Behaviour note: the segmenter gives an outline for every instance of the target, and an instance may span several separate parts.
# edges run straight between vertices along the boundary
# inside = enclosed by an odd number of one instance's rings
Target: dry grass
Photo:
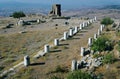
[[[70,72],[71,66],[71,60],[74,59],[80,59],[80,47],[87,47],[88,38],[91,37],[93,37],[94,33],[97,33],[97,31],[100,25],[99,23],[95,23],[90,27],[83,31],[81,31],[75,35],[75,36],[71,38],[66,41],[62,41],[60,42],[60,46],[55,47],[51,48],[51,52],[45,55],[45,56],[38,59],[32,59],[32,62],[30,63],[38,63],[38,65],[30,66],[21,70],[15,75],[12,77],[10,78],[14,79],[12,78],[22,79],[22,75],[23,76],[27,79],[31,79],[29,78],[36,79],[45,79],[50,77],[54,75],[60,77],[64,78],[67,74],[68,73],[49,73],[56,70],[55,69],[59,64],[59,66],[67,68]],[[18,34],[1,35],[0,38],[0,52],[3,52],[1,53],[0,53],[4,58],[3,57],[2,61],[6,59],[7,58],[12,58],[17,60],[14,64],[18,63],[18,60],[22,60],[23,56],[27,54],[31,56],[33,55],[41,49],[43,49],[43,45],[47,43],[52,44],[53,44],[53,39],[57,38],[62,37],[64,31],[67,31],[68,27],[57,27],[57,29],[54,27],[49,27],[51,28],[44,29],[37,31],[29,31],[26,33],[20,34],[16,33]],[[115,39],[117,38],[113,37],[113,39],[112,37],[114,34],[114,32],[108,32],[104,34],[109,38],[116,40]],[[105,69],[105,66],[102,66],[96,70],[96,73],[104,73]],[[30,69],[30,72],[26,72]],[[5,64],[6,65],[4,61],[3,64]],[[22,73],[28,73],[26,74],[24,74]],[[11,61],[13,62],[12,59]],[[118,70],[117,72],[119,72]],[[71,21],[72,23],[72,20]]]
[[[26,33],[21,34],[17,33],[13,34],[6,34],[0,35],[0,57],[1,55],[2,59],[0,59],[2,62],[0,62],[0,64],[4,65],[5,67],[10,64],[9,68],[11,65],[12,67],[12,65],[20,60],[23,60],[23,56],[26,55],[31,55],[38,52],[41,48],[42,49],[44,44],[52,42],[54,38],[62,37],[62,33],[65,31],[66,27],[60,27],[58,28],[60,29],[56,30],[53,28],[48,29],[44,30],[34,31],[30,31]]]
[[[61,73],[50,73],[48,76],[48,73],[54,71],[55,69],[58,65],[62,67],[66,67],[70,72],[71,66],[71,60],[75,58],[78,59],[80,59],[80,48],[81,46],[86,47],[87,47],[87,42],[89,37],[93,37],[94,33],[96,33],[98,28],[98,27],[94,27],[97,26],[95,25],[100,26],[96,23],[92,26],[95,26],[93,27],[95,28],[89,28],[91,29],[86,31],[80,32],[70,39],[69,39],[66,41],[62,41],[60,42],[60,46],[58,46],[54,48],[50,49],[53,51],[51,52],[49,53],[44,56],[44,57],[37,59],[33,62],[31,63],[42,63],[42,62],[46,64],[37,65],[33,66],[29,66],[33,69],[35,70],[30,73],[32,74],[34,78],[37,77],[37,79],[44,79],[48,78],[53,75],[57,75],[57,76],[61,75],[59,76],[64,77],[68,74],[66,73],[64,73],[64,75]],[[60,51],[54,51],[55,50],[62,50]]]

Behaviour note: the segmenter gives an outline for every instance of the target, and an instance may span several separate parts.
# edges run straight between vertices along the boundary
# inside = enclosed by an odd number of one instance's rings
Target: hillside
[[[54,76],[59,78],[57,79],[66,79],[67,75],[71,72],[72,63],[71,65],[72,60],[77,60],[79,64],[82,59],[86,61],[87,63],[89,58],[94,60],[94,54],[92,52],[100,54],[100,56],[104,56],[108,53],[112,53],[115,57],[114,63],[110,64],[103,64],[98,67],[95,67],[95,70],[90,67],[85,67],[78,69],[87,72],[91,72],[92,70],[92,76],[94,72],[95,76],[99,76],[105,79],[120,79],[119,72],[120,74],[119,46],[120,35],[119,28],[119,23],[120,18],[119,15],[119,10],[113,9],[85,9],[83,10],[66,11],[62,13],[65,16],[70,16],[70,19],[53,19],[47,16],[43,15],[28,15],[27,17],[21,18],[23,20],[30,23],[30,25],[19,25],[17,24],[19,20],[11,17],[5,17],[0,18],[0,70],[0,74],[2,74],[7,73],[0,78],[7,79],[50,79]],[[113,25],[111,25],[105,26],[103,30],[98,38],[104,36],[110,39],[110,45],[113,45],[113,49],[111,50],[95,52],[90,49],[88,45],[88,38],[94,38],[94,33],[98,33],[98,29],[100,30],[101,26],[100,21],[105,17],[111,17],[114,21],[117,26],[113,27]],[[30,58],[30,62],[29,66],[25,67],[23,62],[24,58],[28,54]],[[91,53],[87,54],[89,55],[81,56],[81,47],[83,47]],[[50,45],[50,51],[46,53],[44,53],[44,45],[47,45],[46,44]],[[71,28],[74,32],[75,30],[76,25],[79,29],[73,36],[70,36],[70,30]],[[68,32],[69,36],[70,37],[66,40],[63,39],[64,32]],[[54,39],[57,39],[55,38],[59,39],[59,45],[57,46],[54,45]],[[84,26],[83,29],[80,29],[80,23]],[[89,22],[92,22],[91,23],[86,26],[84,23],[88,23]],[[90,21],[95,19],[95,15],[98,19],[94,21]],[[40,19],[40,22],[37,22],[38,19]],[[7,25],[12,24],[10,27]],[[105,42],[108,44],[109,46],[109,42]],[[6,72],[10,70],[10,72],[6,73]]]

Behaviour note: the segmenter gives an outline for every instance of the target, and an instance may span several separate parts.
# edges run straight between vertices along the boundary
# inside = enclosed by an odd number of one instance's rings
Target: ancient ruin
[[[64,40],[66,40],[68,39],[68,33],[66,32],[64,32],[64,38],[63,36]]]
[[[81,23],[79,29],[82,30],[82,25]]]
[[[54,45],[57,46],[59,45],[59,39],[54,39]]]
[[[44,47],[44,52],[47,53],[49,52],[49,48],[50,48],[48,44],[47,43]]]
[[[75,35],[78,31],[78,27],[76,25],[74,32]]]
[[[17,24],[19,26],[23,26],[24,24],[24,20],[22,20],[20,19]]]
[[[95,32],[94,37],[95,41],[97,38],[97,34]]]
[[[69,31],[69,36],[72,37],[73,35],[73,28],[70,28]]]
[[[30,57],[28,55],[24,57],[24,66],[26,66],[30,65]]]
[[[98,31],[98,37],[101,33],[100,29],[99,28]]]
[[[77,61],[76,60],[72,60],[71,69],[71,71],[73,71],[77,69]]]
[[[81,47],[81,56],[84,56],[85,50],[85,48],[83,47]]]
[[[61,16],[61,5],[59,4],[54,4],[52,7],[52,9],[49,14],[51,16]]]
[[[90,47],[92,44],[92,38],[90,38],[92,37],[88,38],[88,46]]]

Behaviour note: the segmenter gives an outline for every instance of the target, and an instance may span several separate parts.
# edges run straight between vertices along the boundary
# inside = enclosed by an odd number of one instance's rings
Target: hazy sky
[[[28,3],[39,4],[43,4],[47,6],[48,5],[56,4],[57,3],[62,4],[62,7],[73,8],[85,7],[94,6],[100,6],[104,5],[102,6],[107,5],[120,5],[120,0],[0,0],[0,3],[5,2],[3,3],[8,2],[6,3],[11,2],[17,2]],[[8,4],[7,6],[9,6]]]
[[[91,4],[95,3],[104,4],[110,4],[108,3],[113,4],[111,3],[116,4],[120,4],[120,0],[0,0],[0,2],[11,2],[15,1],[19,2],[32,3],[58,3],[67,4],[65,3],[69,4],[74,3],[78,3]]]

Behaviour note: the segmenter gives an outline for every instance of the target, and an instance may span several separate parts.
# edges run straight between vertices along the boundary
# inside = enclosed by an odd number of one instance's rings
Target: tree
[[[110,17],[106,17],[102,19],[101,24],[108,25],[110,25],[114,23],[114,22]]]
[[[17,12],[15,12],[10,16],[16,18],[25,17],[26,15],[21,11]]]
[[[108,38],[104,37],[99,37],[98,39],[94,41],[92,46],[91,49],[95,51],[99,51],[112,50],[112,46],[110,40]]]
[[[79,70],[77,71],[71,72],[67,77],[67,79],[93,79],[91,75],[85,72],[83,72]]]

